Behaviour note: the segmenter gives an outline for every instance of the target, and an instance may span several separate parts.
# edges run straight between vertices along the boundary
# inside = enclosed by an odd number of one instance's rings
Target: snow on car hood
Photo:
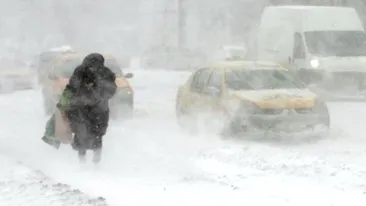
[[[257,105],[262,108],[300,108],[313,107],[314,103],[317,98],[317,95],[307,89],[278,89],[274,90],[241,90],[239,91],[229,90],[229,95],[232,95],[243,100],[249,101]]]
[[[324,69],[328,71],[340,72],[340,71],[361,72],[365,72],[366,74],[366,58],[365,56],[362,56],[358,57],[321,57],[316,59],[319,61],[319,69]]]

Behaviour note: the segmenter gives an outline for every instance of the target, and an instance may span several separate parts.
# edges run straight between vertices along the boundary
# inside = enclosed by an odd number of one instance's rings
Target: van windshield
[[[330,56],[338,56],[342,57],[349,56],[362,56],[366,55],[366,34],[362,31],[312,31],[310,32],[305,32],[304,36],[310,53],[317,56],[321,56],[325,57]]]
[[[296,81],[294,77],[285,71],[273,70],[263,70],[260,69],[256,70],[236,70],[226,73],[226,82],[229,89],[236,90],[256,90],[279,89],[292,89],[305,88],[305,85],[300,82],[301,81]]]

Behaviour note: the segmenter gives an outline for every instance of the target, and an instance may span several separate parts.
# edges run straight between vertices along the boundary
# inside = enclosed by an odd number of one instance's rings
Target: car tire
[[[221,133],[221,136],[225,138],[232,137],[237,137],[241,132],[245,131],[245,128],[238,124],[237,117],[231,117],[233,118],[227,117],[226,124],[226,125],[223,129]]]
[[[188,108],[182,106],[179,102],[179,99],[176,104],[176,118],[178,126],[180,127],[185,131],[191,134],[197,134],[198,132],[197,122],[197,118],[192,117],[192,114],[194,114],[190,112]]]
[[[186,121],[190,121],[188,119],[188,115],[187,115],[188,113],[180,108],[176,110],[176,117],[178,125],[184,128],[187,126],[186,123]]]

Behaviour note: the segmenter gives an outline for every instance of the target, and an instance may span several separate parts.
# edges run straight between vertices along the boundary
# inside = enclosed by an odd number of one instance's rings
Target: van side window
[[[305,50],[302,37],[300,33],[295,33],[294,36],[294,49],[293,58],[296,59],[305,59]]]

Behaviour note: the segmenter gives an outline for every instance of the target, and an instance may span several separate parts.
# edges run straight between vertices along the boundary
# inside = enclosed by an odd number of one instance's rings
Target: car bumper
[[[284,131],[291,132],[305,130],[311,128],[313,128],[318,125],[325,125],[328,117],[317,114],[297,114],[295,115],[251,115],[247,117],[244,117],[236,119],[236,122],[240,124],[241,126],[245,126],[249,129],[262,130],[269,131],[267,130],[276,131]]]

